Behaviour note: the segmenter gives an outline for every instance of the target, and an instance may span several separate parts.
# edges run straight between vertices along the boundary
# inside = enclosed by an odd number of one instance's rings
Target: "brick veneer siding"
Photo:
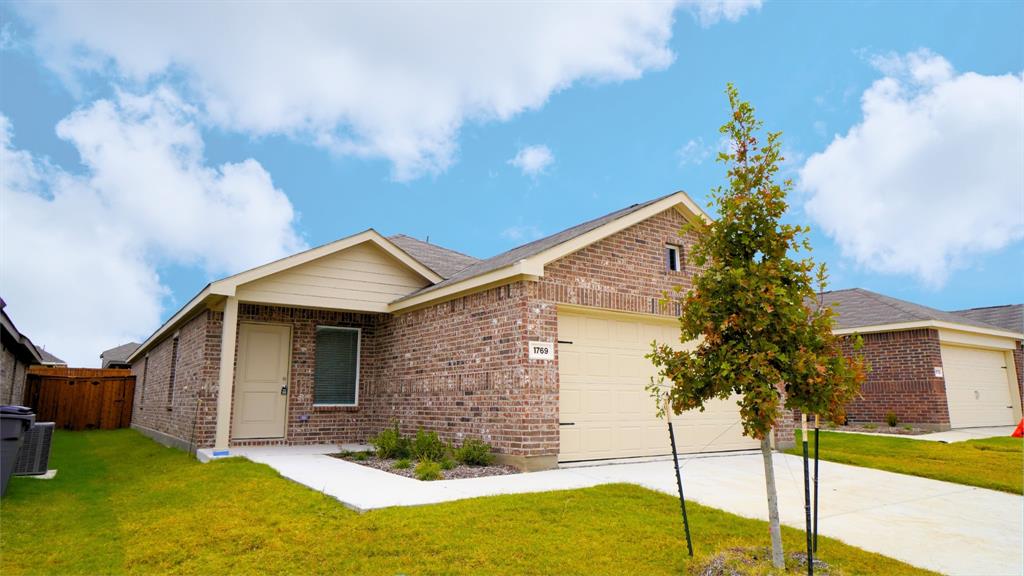
[[[24,392],[27,375],[27,365],[19,361],[13,351],[3,347],[0,368],[0,403],[14,405],[21,405],[24,400]]]
[[[214,322],[216,312],[204,311],[179,328],[176,360],[172,371],[172,361],[174,354],[174,337],[168,337],[152,348],[145,357],[136,360],[130,367],[137,381],[133,410],[133,425],[158,432],[186,444],[204,447],[211,445],[216,411],[216,369],[209,364],[209,336],[211,331],[219,328],[220,322]]]
[[[934,368],[942,366],[940,342],[937,331],[932,328],[904,331],[866,334],[862,336],[864,345],[860,352],[870,364],[870,371],[858,397],[847,408],[848,419],[852,422],[885,422],[887,413],[893,412],[901,423],[934,425],[939,428],[949,428],[949,414],[944,379],[934,375]],[[853,354],[852,342],[847,338],[842,346],[846,354]]]
[[[469,435],[482,437],[500,452],[520,456],[552,456],[558,454],[558,406],[557,367],[554,361],[528,361],[527,342],[532,339],[556,340],[557,323],[552,306],[532,301],[536,288],[533,283],[517,282],[393,317],[389,320],[381,352],[385,367],[380,379],[369,387],[368,394],[377,407],[371,428],[380,429],[396,421],[406,433],[421,428],[437,431],[444,439],[459,440]]]
[[[678,233],[686,221],[676,209],[669,209],[650,218],[547,265],[543,276],[539,281],[538,297],[543,301],[594,307],[630,312],[678,316],[679,310],[675,302],[667,305],[660,302],[666,292],[672,295],[674,287],[679,286],[685,291],[692,287],[692,276],[696,268],[686,260],[694,239],[692,232],[681,238]],[[682,245],[681,271],[668,271],[666,263],[665,244]]]

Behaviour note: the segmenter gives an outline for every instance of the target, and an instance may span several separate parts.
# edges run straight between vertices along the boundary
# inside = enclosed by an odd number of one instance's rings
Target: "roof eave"
[[[1024,333],[1017,333],[1004,330],[994,329],[964,324],[933,320],[916,321],[834,329],[833,333],[837,335],[847,335],[857,333],[861,334],[902,331],[908,330],[928,328],[954,330],[1024,341]]]

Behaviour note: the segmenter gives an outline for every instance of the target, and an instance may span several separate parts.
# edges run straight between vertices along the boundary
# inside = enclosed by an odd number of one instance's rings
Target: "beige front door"
[[[265,438],[282,438],[285,434],[289,382],[288,378],[290,361],[291,331],[290,326],[252,323],[241,323],[239,330],[233,425],[233,439]]]
[[[1014,398],[1010,388],[1016,383],[1008,376],[1007,354],[1000,350],[987,350],[942,344],[941,351],[951,428],[1011,425],[1015,423],[1013,406]]]
[[[560,403],[560,461],[571,461],[661,455],[671,452],[666,422],[657,418],[655,404],[644,387],[656,373],[654,366],[644,356],[650,351],[651,341],[678,343],[679,329],[676,319],[573,310],[559,312],[558,318]],[[681,453],[758,448],[758,441],[743,436],[735,399],[711,402],[705,412],[692,411],[674,418],[677,447]]]

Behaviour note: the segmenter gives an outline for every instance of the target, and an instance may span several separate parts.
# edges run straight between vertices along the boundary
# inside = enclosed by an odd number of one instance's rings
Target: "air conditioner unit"
[[[45,422],[43,423],[36,423],[26,432],[13,473],[15,475],[42,475],[47,473],[54,426],[54,422]]]

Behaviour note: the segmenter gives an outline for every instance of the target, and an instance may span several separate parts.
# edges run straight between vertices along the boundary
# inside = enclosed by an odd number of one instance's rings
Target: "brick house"
[[[24,394],[27,375],[30,366],[43,364],[44,358],[41,349],[34,345],[30,339],[19,331],[6,312],[6,302],[0,297],[0,404],[11,405],[21,405],[24,401]]]
[[[826,291],[822,302],[835,305],[838,316],[835,334],[860,334],[864,345],[861,352],[870,363],[872,368],[858,398],[847,407],[850,422],[883,423],[891,412],[900,423],[921,425],[939,430],[968,427],[1010,425],[1020,420],[1022,411],[1021,398],[1024,393],[1024,358],[1021,353],[1024,328],[1020,305],[954,312],[946,312],[861,289]],[[848,340],[845,346],[848,352],[853,348]]]
[[[644,388],[655,371],[644,357],[652,340],[678,342],[677,308],[659,303],[663,292],[690,285],[693,269],[684,258],[693,239],[679,234],[687,220],[707,217],[682,191],[620,210],[482,261],[402,235],[385,238],[372,229],[209,284],[127,358],[137,382],[132,426],[165,443],[225,456],[236,446],[360,442],[395,422],[407,433],[423,427],[453,441],[477,435],[493,445],[503,461],[528,469],[550,468],[564,461],[665,454],[668,434]],[[757,441],[743,437],[735,401],[721,401],[704,411],[675,419],[682,450],[690,452],[757,448]],[[787,421],[774,440],[792,442],[792,427]]]

